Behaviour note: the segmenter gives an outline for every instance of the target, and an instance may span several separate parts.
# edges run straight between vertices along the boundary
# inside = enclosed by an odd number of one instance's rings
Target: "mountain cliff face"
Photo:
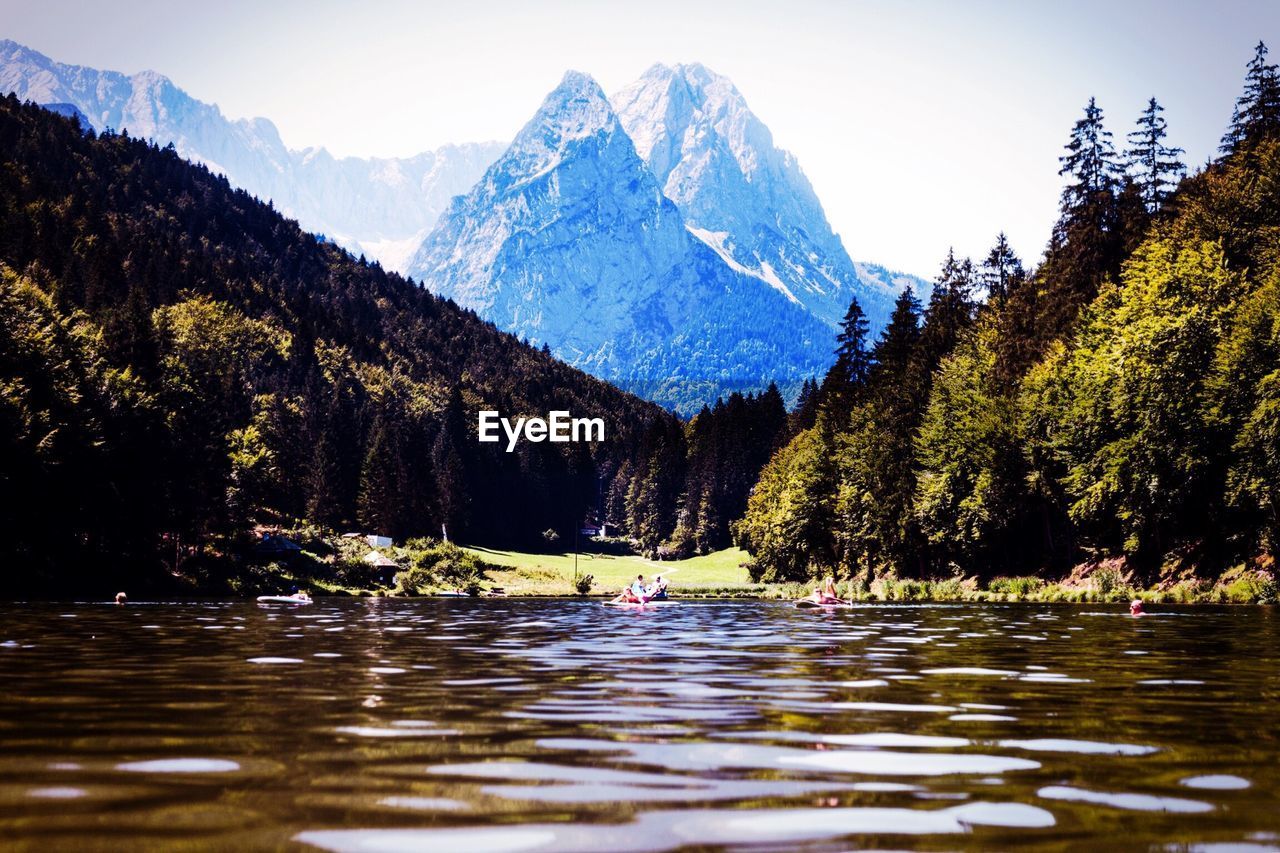
[[[12,41],[0,40],[0,93],[14,92],[21,100],[71,105],[86,116],[96,131],[110,128],[165,144],[172,143],[180,155],[226,175],[232,183],[274,203],[278,209],[354,252],[368,254],[394,270],[420,241],[453,196],[467,190],[506,146],[497,142],[452,146],[406,158],[335,158],[323,149],[290,150],[284,145],[274,125],[264,118],[229,120],[214,105],[197,101],[162,75],[149,71],[129,75],[60,63]]]
[[[547,346],[567,362],[678,408],[694,408],[726,389],[764,387],[771,379],[796,381],[821,371],[829,359],[830,335],[824,324],[786,295],[737,270],[693,234],[679,207],[663,193],[659,181],[641,158],[600,87],[589,76],[571,71],[470,193],[455,200],[408,266],[409,275],[510,331]]]
[[[835,328],[856,294],[874,329],[884,324],[898,293],[909,280],[872,265],[855,265],[826,220],[821,204],[793,155],[776,147],[769,129],[753,114],[732,82],[698,64],[651,67],[641,78],[611,98],[621,123],[666,194],[681,209],[693,234],[713,248],[731,267],[763,281]]]

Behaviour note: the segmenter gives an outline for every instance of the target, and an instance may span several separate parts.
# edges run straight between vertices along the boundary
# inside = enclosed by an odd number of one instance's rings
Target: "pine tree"
[[[1280,74],[1275,64],[1267,63],[1268,49],[1261,40],[1256,47],[1254,57],[1248,64],[1244,89],[1235,106],[1230,127],[1222,139],[1220,149],[1226,156],[1250,146],[1259,139],[1280,133]]]
[[[868,325],[864,313],[855,297],[851,301],[841,325],[841,329],[837,336],[836,367],[840,372],[842,380],[852,386],[861,385],[865,380],[870,364],[870,356],[866,343]]]
[[[463,535],[470,519],[469,473],[466,454],[468,445],[465,424],[465,407],[460,388],[453,386],[442,416],[439,430],[432,448],[432,468],[435,474],[436,504],[440,514],[439,521],[449,537],[454,538]]]
[[[1000,232],[995,245],[982,264],[978,282],[986,291],[990,304],[1002,303],[1012,291],[1025,281],[1026,274],[1021,261],[1011,247],[1004,232]]]
[[[923,365],[927,373],[931,373],[954,346],[961,333],[973,320],[975,303],[972,296],[974,277],[972,262],[967,258],[961,260],[956,258],[953,250],[949,250],[941,271],[935,283],[925,315],[925,322],[921,337],[921,350],[924,360]]]
[[[1098,212],[1106,208],[1098,202],[1104,201],[1113,194],[1121,168],[1117,162],[1111,133],[1104,128],[1102,110],[1091,97],[1085,109],[1085,117],[1076,121],[1067,146],[1067,154],[1059,158],[1061,165],[1059,175],[1068,176],[1068,183],[1062,192],[1061,206],[1064,216],[1075,216],[1084,211]]]
[[[859,303],[855,297],[850,304],[837,335],[836,361],[825,378],[822,387],[823,403],[837,424],[842,422],[852,408],[857,391],[865,382],[871,363],[870,354],[867,345],[868,324]]]
[[[815,424],[820,403],[821,393],[817,381],[811,377],[804,381],[798,394],[796,404],[789,416],[787,431],[789,437],[793,437],[801,432],[810,428]]]
[[[1037,353],[1051,341],[1067,333],[1084,305],[1092,300],[1105,280],[1118,274],[1123,257],[1124,235],[1134,230],[1121,221],[1121,210],[1117,196],[1117,178],[1121,174],[1109,133],[1104,129],[1102,111],[1092,97],[1085,109],[1085,116],[1074,124],[1059,173],[1067,178],[1060,201],[1061,213],[1037,276],[1037,285],[1041,290],[1031,350]]]
[[[401,539],[412,522],[408,508],[410,479],[406,474],[406,461],[403,454],[402,433],[398,415],[394,411],[383,410],[379,414],[371,432],[362,467],[357,509],[359,520],[366,530]]]
[[[920,337],[920,327],[921,305],[911,288],[906,288],[898,297],[888,323],[874,347],[875,366],[871,374],[874,386],[891,386],[901,381],[907,373],[915,357]]]
[[[1185,150],[1166,146],[1163,141],[1167,133],[1167,123],[1161,114],[1164,109],[1153,96],[1137,122],[1136,129],[1128,134],[1129,147],[1126,153],[1126,161],[1131,176],[1138,188],[1147,213],[1155,213],[1160,209],[1179,180],[1185,175],[1186,167],[1178,158]]]

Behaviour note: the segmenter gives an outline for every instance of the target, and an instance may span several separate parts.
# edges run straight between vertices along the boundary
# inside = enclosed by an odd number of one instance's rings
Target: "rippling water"
[[[232,848],[639,851],[718,847],[770,849],[1088,847],[1251,850],[1280,848],[1280,631],[1271,609],[1167,609],[1137,620],[1110,606],[873,606],[830,612],[800,611],[782,604],[700,604],[622,613],[583,601],[366,599],[291,608],[244,604],[0,605],[0,846],[21,849],[148,849],[190,844]]]

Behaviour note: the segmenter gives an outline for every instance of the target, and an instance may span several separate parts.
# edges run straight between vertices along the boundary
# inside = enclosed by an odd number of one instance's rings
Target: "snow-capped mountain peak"
[[[752,112],[743,96],[729,79],[700,64],[656,65],[611,98],[621,123],[668,196],[679,206],[694,233],[733,266],[795,299],[833,328],[856,295],[875,327],[886,319],[899,288],[897,281],[868,274],[851,261],[839,237],[831,230],[815,191],[792,154],[777,147],[767,126]]]
[[[730,80],[698,63],[670,65],[654,64],[638,80],[615,95],[613,103],[636,145],[637,150],[664,183],[680,163],[683,153],[706,145],[713,138],[724,143],[744,174],[751,176],[761,167],[759,151],[773,149],[772,135],[766,126],[750,111],[745,99]]]
[[[613,134],[618,128],[617,117],[599,84],[587,74],[569,70],[554,90],[550,92],[535,115],[522,129],[510,145],[505,157],[508,162],[506,173],[514,180],[531,180],[554,168],[566,150],[574,144],[601,134]]]

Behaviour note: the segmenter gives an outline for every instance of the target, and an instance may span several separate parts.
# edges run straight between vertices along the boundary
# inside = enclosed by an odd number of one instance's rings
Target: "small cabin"
[[[391,537],[376,535],[367,535],[365,539],[370,548],[376,548],[389,547],[394,543]]]

